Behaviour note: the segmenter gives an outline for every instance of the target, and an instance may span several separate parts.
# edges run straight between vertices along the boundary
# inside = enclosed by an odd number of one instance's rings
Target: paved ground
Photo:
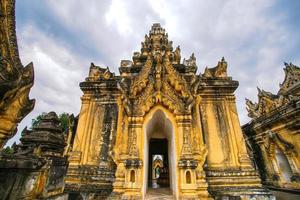
[[[163,188],[151,189],[149,188],[146,195],[145,200],[172,200],[174,199],[169,188]],[[271,190],[272,193],[276,196],[276,200],[300,200],[300,194],[287,193],[287,192]]]
[[[173,194],[172,196],[171,192],[169,188],[159,188],[155,189],[148,189],[147,192],[145,199],[146,200],[173,200]]]
[[[276,200],[300,200],[300,194],[296,194],[290,193],[279,191],[271,190],[272,193],[276,196]]]

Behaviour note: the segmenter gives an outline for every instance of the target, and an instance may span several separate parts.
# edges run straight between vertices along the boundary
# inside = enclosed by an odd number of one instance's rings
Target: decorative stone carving
[[[21,62],[19,57],[17,41],[15,29],[15,0],[1,0],[0,3],[1,10],[0,21],[0,50],[1,54],[0,63],[0,135],[0,148],[2,148],[8,139],[16,135],[18,123],[34,108],[35,100],[29,100],[29,93],[34,81],[34,77],[33,64],[31,63],[24,67]]]
[[[111,76],[107,79],[99,78],[106,71],[93,66],[89,77],[80,86],[84,94],[73,149],[71,153],[76,159],[70,159],[70,166],[68,170],[66,192],[71,193],[97,195],[103,191],[107,194],[111,193],[108,199],[142,199],[145,195],[147,182],[146,178],[147,168],[151,163],[147,154],[151,139],[163,138],[168,140],[168,148],[167,152],[171,152],[170,156],[172,168],[169,168],[172,181],[173,196],[177,199],[211,199],[208,188],[215,198],[222,198],[226,195],[238,199],[241,195],[270,196],[268,192],[262,189],[258,175],[249,160],[238,120],[233,93],[239,84],[227,76],[227,63],[223,57],[215,68],[207,69],[203,76],[195,74],[197,70],[195,54],[181,62],[181,51],[179,46],[174,50],[173,45],[165,31],[159,24],[154,24],[142,43],[140,52],[134,52],[132,61],[123,60],[119,69],[121,76]],[[106,162],[108,167],[103,167],[101,159],[97,160],[93,159],[94,152],[90,152],[90,144],[102,144],[103,157],[114,160]],[[97,138],[96,134],[106,135],[110,132],[109,140],[105,137]],[[162,117],[161,122],[153,120],[154,116]],[[113,105],[117,107],[116,112],[111,109],[108,105]],[[94,114],[100,110],[103,114]],[[156,130],[154,138],[152,131]],[[206,178],[206,173],[211,175]],[[107,155],[107,146],[109,150]],[[107,197],[102,195],[103,199]]]
[[[209,78],[213,77],[218,78],[223,78],[227,77],[227,62],[226,62],[224,57],[222,57],[221,61],[219,61],[216,67],[212,68],[210,68],[206,67],[204,73],[203,72],[203,77],[207,77]]]
[[[183,65],[188,66],[197,67],[196,62],[196,58],[193,52],[189,59],[184,59],[183,61]]]
[[[177,46],[174,52],[174,59],[173,63],[175,64],[179,64],[181,59],[181,55],[180,52],[181,50],[179,45],[178,48]]]
[[[120,68],[121,67],[131,67],[132,65],[132,61],[128,60],[121,60]]]
[[[277,95],[270,93],[272,92],[267,92],[258,88],[258,103],[254,103],[248,99],[246,99],[247,110],[248,112],[248,116],[252,118],[257,118],[266,114],[272,111],[288,104],[295,101],[299,100],[300,96],[300,68],[295,65],[294,66],[291,62],[290,64],[285,63],[286,68],[284,69],[285,73],[285,78],[284,82],[280,85],[280,90],[279,90]]]
[[[92,63],[91,63],[89,75],[88,80],[91,81],[96,81],[100,79],[108,79],[113,77],[115,75],[109,71],[108,67],[106,68],[102,68],[98,66],[96,66]]]
[[[282,84],[280,84],[280,89],[276,95],[266,91],[258,89],[258,103],[252,103],[250,100],[246,99],[248,114],[252,119],[251,121],[243,126],[243,131],[253,151],[255,161],[260,171],[264,184],[283,189],[300,189],[299,178],[300,169],[299,158],[300,149],[297,141],[299,141],[299,130],[300,104],[300,100],[299,96],[300,92],[300,68],[291,63],[289,64],[285,63],[285,78]]]
[[[7,154],[3,152],[0,155],[0,188],[1,196],[5,199],[43,199],[66,198],[66,194],[63,194],[64,188],[64,178],[67,171],[68,162],[66,157],[64,157],[64,149],[66,145],[64,135],[62,131],[59,127],[59,120],[57,116],[54,112],[50,112],[42,118],[38,126],[33,128],[33,130],[28,130],[25,128],[22,133],[21,144],[13,146],[14,152],[11,154]]]
[[[299,85],[300,79],[300,68],[297,66],[291,63],[284,63],[284,64],[286,68],[284,68],[285,76],[285,78],[282,84],[280,84],[280,89],[278,93],[280,95],[299,95],[299,91],[293,89],[295,89],[294,87]]]
[[[128,113],[138,113],[142,115],[148,111],[153,106],[157,103],[160,102],[167,106],[175,112],[191,112],[187,109],[192,102],[191,92],[187,83],[177,72],[172,65],[172,61],[179,63],[180,61],[180,46],[173,52],[171,52],[173,48],[172,43],[168,41],[167,36],[162,28],[156,24],[154,24],[148,36],[145,37],[145,42],[142,43],[142,54],[135,54],[136,57],[145,54],[144,52],[147,51],[147,58],[144,57],[144,65],[140,72],[130,80],[123,80],[123,83],[132,81],[129,88],[129,84],[121,84],[122,91],[122,96],[124,99],[123,103],[125,108],[134,108],[134,110],[130,109],[126,110]],[[164,72],[168,72],[168,76],[165,76]],[[128,99],[126,94],[131,94]],[[195,59],[192,55],[191,60]],[[138,58],[143,62],[142,58]]]

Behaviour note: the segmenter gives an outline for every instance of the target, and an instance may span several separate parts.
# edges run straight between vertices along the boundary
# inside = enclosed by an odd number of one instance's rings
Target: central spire
[[[179,64],[180,62],[180,47],[177,47],[175,51],[173,53],[173,45],[172,47],[173,42],[168,40],[168,35],[159,23],[154,23],[151,28],[148,35],[146,34],[143,42],[141,42],[141,52],[135,52],[133,57],[133,61],[136,65],[140,60],[142,63],[146,61],[147,57],[149,54],[156,55],[159,53],[162,57],[166,54],[170,57],[170,61],[175,64]]]
[[[160,24],[161,23],[154,23],[152,26],[150,32],[149,30],[149,35],[154,34],[163,34],[164,36],[165,32],[165,29],[162,28]]]
[[[162,26],[158,23],[154,23],[151,28],[148,34],[145,35],[144,39],[141,43],[141,47],[140,51],[134,52],[132,60],[122,60],[121,65],[119,69],[122,76],[127,76],[131,74],[136,74],[140,72],[145,66],[149,58],[159,70],[163,62],[167,62],[171,64],[177,71],[177,68],[186,73],[191,73],[195,74],[197,69],[195,56],[193,55],[188,59],[184,59],[182,64],[181,61],[181,50],[179,46],[173,49],[173,42],[168,39],[168,34]]]
[[[149,36],[147,35],[145,35],[145,40],[146,41],[142,42],[142,47],[141,51],[149,51],[147,52],[156,51],[165,52],[166,50],[168,51],[172,51],[173,47],[172,46],[172,41],[169,42],[168,39],[168,34],[165,33],[165,29],[163,29],[159,23],[154,23],[156,24],[153,24],[150,31],[149,32]]]

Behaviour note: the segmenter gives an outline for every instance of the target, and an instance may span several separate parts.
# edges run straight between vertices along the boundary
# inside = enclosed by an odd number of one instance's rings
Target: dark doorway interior
[[[156,139],[150,139],[149,144],[149,157],[148,178],[148,187],[151,188],[155,188],[170,187],[169,171],[168,154],[168,140],[166,139],[158,139],[154,138]]]

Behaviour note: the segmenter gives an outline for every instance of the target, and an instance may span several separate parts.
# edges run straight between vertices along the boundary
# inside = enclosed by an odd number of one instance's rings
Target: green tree
[[[64,112],[65,113],[61,113],[58,117],[60,122],[59,125],[60,127],[63,131],[64,133],[68,128],[69,114]],[[32,119],[31,126],[31,128],[29,129],[33,129],[33,128],[38,126],[41,120],[47,113],[43,112],[43,113],[39,115],[34,119]]]
[[[63,132],[67,131],[69,122],[69,114],[64,112],[65,113],[60,114],[59,116],[60,124],[61,129],[62,127]]]
[[[30,129],[34,129],[33,128],[38,126],[41,120],[41,119],[48,113],[44,112],[43,113],[39,115],[34,119],[32,119],[31,125]]]
[[[14,151],[12,147],[6,146],[8,147],[5,147],[2,151],[7,154],[13,154]]]

